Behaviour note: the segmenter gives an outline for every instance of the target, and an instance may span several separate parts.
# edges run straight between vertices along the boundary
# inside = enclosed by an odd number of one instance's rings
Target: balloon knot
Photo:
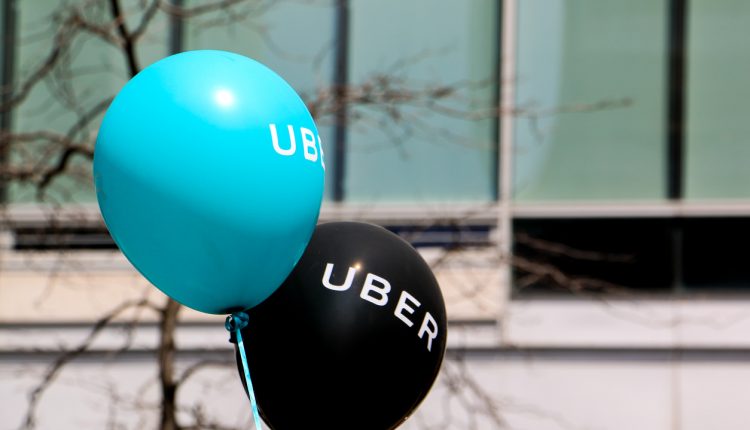
[[[236,331],[244,328],[248,325],[249,321],[249,316],[244,312],[237,312],[230,315],[226,317],[225,323],[225,327],[230,333],[230,337],[229,341],[232,343],[237,343],[236,336]]]

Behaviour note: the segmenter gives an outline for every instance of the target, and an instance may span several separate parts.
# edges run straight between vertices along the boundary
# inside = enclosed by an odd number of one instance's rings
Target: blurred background
[[[137,71],[172,53],[197,49],[227,49],[255,58],[279,73],[301,94],[318,124],[326,154],[326,195],[320,221],[359,220],[381,224],[413,243],[435,270],[449,309],[449,347],[442,371],[429,396],[403,429],[749,429],[750,277],[745,255],[750,235],[749,55],[750,3],[737,0],[81,0],[1,0],[0,19],[0,429],[251,429],[250,411],[237,374],[222,318],[179,308],[146,282],[116,249],[101,220],[92,186],[91,163],[98,125],[113,96]]]

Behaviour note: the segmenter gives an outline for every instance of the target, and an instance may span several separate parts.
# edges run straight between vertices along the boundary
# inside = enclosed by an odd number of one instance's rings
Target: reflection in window
[[[514,187],[516,199],[525,201],[556,200],[658,199],[666,197],[665,149],[666,1],[631,2],[616,0],[596,0],[574,1],[519,1],[517,72],[513,78],[517,86],[516,102],[520,110],[515,125]]]
[[[42,136],[17,141],[10,150],[9,159],[11,169],[37,173],[56,165],[70,139],[75,144],[93,148],[96,131],[108,101],[128,80],[127,64],[122,50],[96,36],[70,26],[66,27],[65,20],[85,9],[84,17],[94,23],[110,22],[111,17],[108,5],[103,2],[29,0],[16,2],[17,13],[16,18],[15,83],[16,87],[25,83],[51,56],[56,42],[63,40],[54,66],[48,74],[34,86],[22,103],[12,111],[12,129],[14,133],[33,133],[43,131],[60,137],[54,139]],[[46,190],[45,200],[57,202],[95,202],[90,170],[90,160],[80,155],[75,155],[68,164],[64,174],[57,175]],[[137,55],[141,68],[167,54],[166,20],[162,14],[156,17],[138,43]],[[36,201],[36,187],[20,182],[13,182],[8,188],[8,200],[13,203]],[[123,1],[123,12],[128,18],[128,23],[134,26],[144,14],[138,0]],[[60,33],[67,36],[56,38]]]
[[[687,90],[686,197],[698,199],[713,198],[735,198],[750,197],[750,170],[747,165],[750,155],[750,145],[747,140],[750,135],[750,88],[747,84],[750,68],[750,52],[747,48],[747,41],[750,36],[748,21],[750,17],[750,3],[736,0],[716,0],[701,2],[690,2],[690,8],[687,65]]]
[[[530,219],[514,221],[514,251],[516,259],[514,266],[514,286],[517,294],[562,293],[610,293],[616,295],[638,291],[643,292],[669,292],[674,283],[672,242],[673,244],[672,219],[554,219],[534,220]]]
[[[319,89],[329,90],[333,84],[333,66],[335,58],[334,39],[336,2],[332,0],[314,0],[303,2],[243,2],[232,7],[232,14],[221,9],[185,20],[185,50],[212,49],[229,50],[256,60],[269,67],[281,76],[307,101],[315,97]],[[328,165],[332,166],[336,164],[333,142],[333,119],[330,114],[315,118]],[[333,184],[332,169],[327,169],[326,196],[330,196]],[[205,3],[190,0],[187,5]]]
[[[714,292],[743,290],[747,292],[750,287],[750,272],[747,268],[748,264],[747,244],[750,243],[750,218],[705,218],[685,220],[683,238],[683,265],[684,270],[683,281],[686,291]]]
[[[350,85],[374,88],[380,93],[392,92],[403,95],[406,100],[374,107],[364,102],[350,108],[350,121],[347,135],[345,197],[348,202],[490,201],[494,198],[496,154],[495,119],[490,111],[496,98],[496,52],[499,41],[497,2],[488,0],[464,2],[449,0],[414,0],[406,2],[398,0],[353,0],[351,4],[350,40],[348,55]],[[447,90],[456,92],[442,98],[439,93]]]

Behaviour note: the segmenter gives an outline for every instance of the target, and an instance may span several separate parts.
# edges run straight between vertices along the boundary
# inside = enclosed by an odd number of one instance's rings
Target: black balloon
[[[312,428],[378,430],[392,429],[401,424],[426,396],[438,373],[445,352],[447,328],[445,305],[437,282],[429,267],[413,247],[398,236],[381,227],[363,223],[336,222],[319,225],[300,261],[281,287],[260,305],[248,310],[249,324],[242,332],[252,380],[261,415],[270,427],[277,430],[307,429]]]

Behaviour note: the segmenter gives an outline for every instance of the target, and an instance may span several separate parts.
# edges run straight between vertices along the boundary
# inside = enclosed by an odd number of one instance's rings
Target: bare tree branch
[[[561,289],[579,293],[596,291],[627,296],[631,294],[630,290],[620,285],[594,278],[574,276],[564,272],[557,267],[553,265],[531,260],[513,254],[511,262],[512,265],[529,273],[531,277],[525,281],[523,280],[517,283],[517,288],[523,288],[531,284],[530,280],[536,282],[542,279],[547,278],[551,279],[554,285]]]
[[[143,307],[153,309],[153,305],[145,299],[134,301],[126,301],[121,303],[108,313],[99,319],[93,326],[87,337],[76,347],[65,351],[51,364],[44,374],[41,380],[29,394],[29,401],[22,429],[30,430],[36,427],[35,414],[37,406],[42,396],[46,390],[57,377],[64,366],[89,349],[103,329],[117,317],[125,311],[129,309]]]
[[[184,370],[181,374],[177,380],[177,385],[181,386],[189,379],[198,372],[204,369],[209,368],[220,368],[233,367],[235,363],[233,360],[222,360],[213,359],[209,360],[205,360],[199,361],[193,364]]]
[[[54,39],[55,41],[53,48],[41,64],[33,72],[29,73],[29,77],[20,85],[18,91],[14,91],[12,87],[2,89],[5,93],[11,96],[3,98],[7,101],[0,106],[0,112],[5,112],[15,107],[28,96],[34,86],[52,71],[60,58],[72,35],[73,26],[62,25]]]
[[[244,2],[248,0],[222,0],[218,1],[208,2],[200,5],[189,7],[185,7],[177,6],[167,1],[160,2],[160,6],[166,13],[184,18],[190,18],[218,10],[223,10],[231,7],[237,4]]]
[[[536,238],[522,232],[516,232],[514,237],[517,242],[538,250],[541,250],[554,255],[561,255],[580,260],[595,261],[622,262],[622,263],[633,262],[634,255],[624,254],[615,254],[577,249],[560,243],[548,241]]]
[[[125,56],[130,76],[135,76],[140,70],[136,53],[133,36],[127,28],[125,18],[121,11],[121,8],[119,0],[109,0],[110,9],[113,21],[117,23],[117,30],[122,40],[122,45],[123,53]]]
[[[160,340],[158,348],[158,354],[159,376],[162,395],[160,426],[160,430],[179,430],[180,427],[177,422],[176,415],[177,408],[176,403],[176,392],[178,387],[177,382],[174,378],[174,359],[176,351],[174,336],[177,323],[177,318],[181,305],[170,298],[161,312],[160,324],[159,328],[160,336]]]
[[[153,0],[146,9],[142,17],[140,22],[136,28],[130,35],[130,37],[133,41],[137,40],[145,33],[148,28],[148,26],[156,15],[159,9],[161,2],[160,0]]]

